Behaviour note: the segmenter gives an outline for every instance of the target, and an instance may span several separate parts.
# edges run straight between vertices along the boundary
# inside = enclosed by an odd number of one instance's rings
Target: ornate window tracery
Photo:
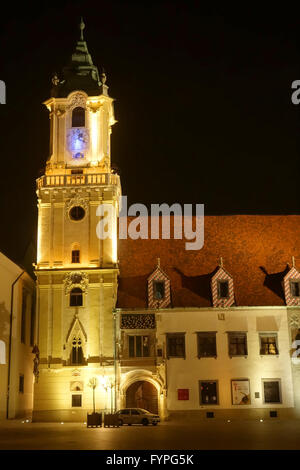
[[[76,337],[77,336],[74,336],[72,342],[71,360],[71,364],[73,365],[77,365],[84,364],[84,360],[83,349],[82,350],[83,343],[80,336]]]

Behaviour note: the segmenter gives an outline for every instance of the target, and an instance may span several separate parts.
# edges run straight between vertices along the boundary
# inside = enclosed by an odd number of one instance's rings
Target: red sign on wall
[[[189,389],[178,389],[178,400],[189,400]]]

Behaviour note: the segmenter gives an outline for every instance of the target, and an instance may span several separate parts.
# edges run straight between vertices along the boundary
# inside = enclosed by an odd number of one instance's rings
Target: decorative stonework
[[[68,295],[72,289],[77,287],[81,289],[85,294],[87,294],[88,284],[89,284],[88,280],[88,276],[86,273],[82,272],[70,272],[68,273],[67,273],[64,280],[65,294],[66,295]]]
[[[300,315],[296,314],[298,313],[294,313],[290,315],[289,320],[289,324],[290,328],[300,328]]]
[[[67,201],[66,202],[65,206],[66,216],[68,216],[70,209],[75,206],[82,206],[86,213],[88,212],[89,206],[88,200],[84,198],[78,194],[75,195],[75,196]]]
[[[121,317],[121,328],[124,329],[155,329],[156,325],[155,324],[155,314],[122,314]]]
[[[87,107],[88,110],[94,113],[95,113],[99,112],[102,105],[101,103],[90,103]]]
[[[71,382],[70,383],[70,391],[83,391],[84,389],[84,383],[81,381],[73,381]]]
[[[68,110],[71,110],[77,107],[81,107],[85,108],[86,106],[87,97],[83,94],[81,93],[77,93],[73,95],[72,96],[70,102],[67,107]]]
[[[58,117],[63,117],[65,114],[66,110],[63,108],[57,108],[54,112],[54,114]]]

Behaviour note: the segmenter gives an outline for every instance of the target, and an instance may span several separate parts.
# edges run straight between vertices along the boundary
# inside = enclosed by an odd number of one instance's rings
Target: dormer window
[[[77,107],[73,109],[72,116],[72,127],[84,127],[85,125],[85,109],[81,107]]]
[[[158,257],[158,263],[156,268],[153,272],[148,279],[148,308],[168,308],[171,304],[171,296],[170,279],[160,267],[160,260]]]
[[[291,295],[294,297],[300,297],[300,281],[298,280],[291,280],[290,283],[290,287]]]
[[[293,266],[285,276],[283,282],[284,290],[286,305],[289,306],[300,306],[300,272]],[[292,263],[294,264],[294,258]]]
[[[222,257],[220,264],[217,270],[213,276],[211,280],[212,299],[214,307],[229,307],[233,305],[235,301],[234,294],[234,288],[233,279],[231,275],[224,269],[223,264]]]
[[[218,297],[219,299],[223,299],[228,298],[229,294],[229,282],[226,280],[221,280],[223,281],[218,281]]]
[[[153,281],[153,298],[156,300],[160,300],[164,299],[165,295],[165,282],[163,281]]]

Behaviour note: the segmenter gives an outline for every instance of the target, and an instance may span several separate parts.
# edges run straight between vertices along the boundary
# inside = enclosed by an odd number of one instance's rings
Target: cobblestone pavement
[[[164,422],[155,427],[131,426],[125,426],[118,428],[88,428],[82,423],[23,423],[19,420],[0,422],[0,450],[52,450],[56,449],[61,450],[139,450],[194,449],[205,450],[223,449],[266,450],[300,449],[300,421],[277,421],[267,420],[263,422],[255,421],[233,421],[229,423],[220,421],[206,421],[198,423],[186,423]]]

